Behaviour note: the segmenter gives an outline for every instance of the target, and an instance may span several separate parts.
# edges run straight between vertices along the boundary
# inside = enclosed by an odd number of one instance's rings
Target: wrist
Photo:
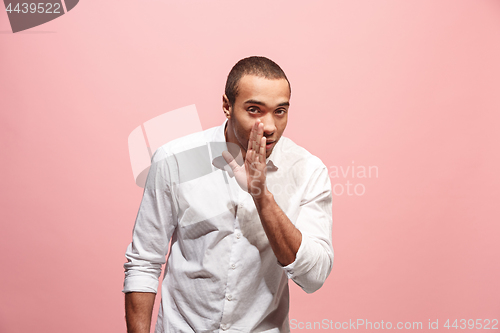
[[[267,186],[266,186],[260,195],[252,195],[254,202],[255,203],[257,208],[262,208],[273,201],[274,200],[274,196],[273,195],[267,188]]]

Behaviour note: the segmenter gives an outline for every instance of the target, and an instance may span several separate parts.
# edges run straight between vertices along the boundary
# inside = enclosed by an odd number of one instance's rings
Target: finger
[[[253,142],[253,146],[252,149],[256,152],[258,151],[258,147],[259,141],[258,135],[260,123],[260,120],[257,120],[254,125],[255,127],[254,134],[252,142]]]
[[[253,149],[254,145],[253,141],[255,137],[256,126],[257,122],[252,126],[252,128],[249,137],[247,151],[249,151]]]
[[[248,152],[247,155],[247,160],[249,164],[251,164],[255,161],[253,161],[254,155],[254,151],[252,150]]]
[[[261,163],[265,163],[266,149],[266,138],[264,137],[262,137],[260,143],[259,156],[259,160]]]
[[[222,154],[222,155],[224,159],[231,169],[232,170],[234,170],[239,167],[239,166],[236,161],[231,154],[227,151],[223,151]]]
[[[263,128],[264,124],[259,121],[257,132],[255,140],[255,151],[258,153],[260,149],[261,141],[262,136],[263,138]]]
[[[254,153],[256,153],[252,150],[251,150],[247,152],[246,156],[246,160],[247,172],[249,172],[252,170],[254,170],[254,162],[255,164],[254,157],[255,156]]]
[[[254,124],[254,128],[252,140],[252,149],[257,152],[258,152],[258,150],[260,142],[260,138],[258,136],[260,122],[258,119]]]

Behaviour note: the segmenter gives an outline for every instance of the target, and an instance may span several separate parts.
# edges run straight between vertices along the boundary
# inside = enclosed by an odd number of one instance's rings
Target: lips
[[[266,141],[266,149],[269,150],[275,143],[275,141]]]

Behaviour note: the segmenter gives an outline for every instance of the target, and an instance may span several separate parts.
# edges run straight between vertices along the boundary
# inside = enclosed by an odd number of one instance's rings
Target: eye
[[[249,109],[248,107],[248,112],[253,113],[259,113],[260,111],[259,109],[254,107],[250,107]]]
[[[279,109],[275,111],[276,114],[281,115],[285,114],[286,112],[287,111],[283,109]]]

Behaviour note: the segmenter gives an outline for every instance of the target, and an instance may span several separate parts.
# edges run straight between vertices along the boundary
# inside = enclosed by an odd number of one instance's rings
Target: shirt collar
[[[266,163],[268,171],[276,171],[278,170],[278,166],[276,165],[277,161],[277,150],[280,148],[281,140],[278,140],[278,141],[275,145],[269,157],[266,158]],[[218,142],[226,142],[224,132],[228,122],[227,118],[216,130],[214,134],[213,141]],[[223,169],[218,166],[216,166],[220,169]],[[212,162],[216,159],[214,157],[214,159]]]

